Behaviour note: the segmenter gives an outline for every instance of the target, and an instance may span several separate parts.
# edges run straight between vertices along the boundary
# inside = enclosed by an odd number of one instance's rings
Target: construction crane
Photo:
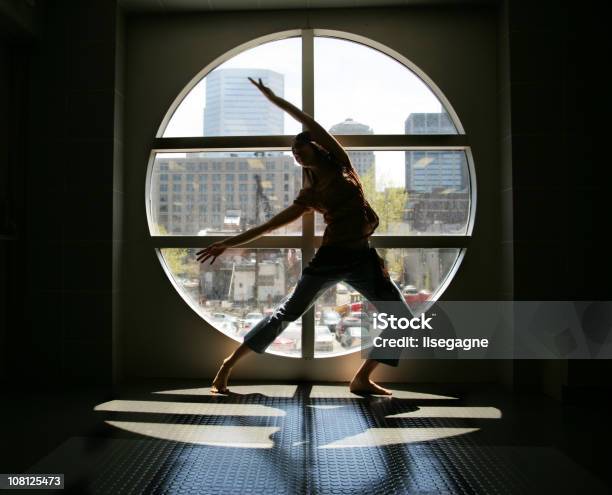
[[[274,215],[268,197],[264,192],[261,183],[261,178],[259,174],[255,174],[254,178],[256,182],[256,197],[255,202],[254,225],[259,225],[260,209],[263,208],[264,216],[265,216],[264,221],[266,221]],[[257,305],[259,301],[259,262],[260,252],[256,248],[255,253],[255,279],[254,292],[255,304]]]
[[[242,212],[240,223],[241,231],[246,231],[249,227],[259,225],[260,211],[262,208],[265,215],[264,222],[273,216],[273,211],[268,197],[264,192],[261,182],[261,177],[255,173],[254,178],[256,182],[256,190],[254,214],[251,225],[249,225],[249,219],[247,216],[246,212]]]
[[[263,190],[261,183],[261,178],[259,174],[255,174],[254,178],[256,182],[256,191],[255,212],[255,216],[254,220],[256,226],[259,224],[259,220],[260,210],[262,207],[265,214],[264,222],[273,216],[272,206],[271,208],[269,199]]]

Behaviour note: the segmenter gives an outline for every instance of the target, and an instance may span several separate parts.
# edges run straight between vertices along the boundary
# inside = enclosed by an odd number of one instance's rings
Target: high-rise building
[[[405,163],[406,189],[409,193],[406,208],[410,227],[413,231],[436,233],[462,233],[466,227],[469,212],[468,183],[468,170],[465,153],[453,150],[438,150],[432,151],[415,150],[406,152]],[[405,134],[456,134],[455,128],[446,111],[435,113],[413,113],[405,120]]]
[[[460,191],[466,188],[468,179],[465,154],[457,151],[426,151],[416,150],[406,152],[405,163],[406,188],[411,191],[430,192],[437,190],[445,190]],[[439,112],[435,113],[411,113],[405,122],[405,134],[456,134],[455,128],[446,112]]]
[[[278,107],[270,103],[257,87],[247,78],[250,77],[256,81],[260,78],[265,85],[273,90],[275,94],[284,97],[284,75],[268,69],[246,68],[228,68],[215,70],[206,77],[205,104],[203,119],[204,136],[255,135],[284,135],[284,111]]]
[[[467,169],[464,152],[452,150],[441,150],[431,151],[415,150],[406,152],[406,183],[408,191],[431,192],[438,190],[462,191],[467,185]]]
[[[405,133],[408,135],[423,134],[456,134],[456,130],[447,112],[423,112],[421,113],[411,113],[405,123]]]
[[[348,151],[351,162],[361,177],[369,171],[373,169],[375,172],[375,156],[373,151]],[[358,122],[351,118],[347,118],[342,122],[334,125],[328,130],[332,134],[336,134],[340,135],[345,134],[373,134],[373,130],[368,126]]]

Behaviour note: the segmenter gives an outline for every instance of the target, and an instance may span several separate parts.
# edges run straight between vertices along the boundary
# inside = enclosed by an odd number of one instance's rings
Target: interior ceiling
[[[119,4],[123,6],[129,12],[160,12],[183,11],[212,11],[247,10],[294,9],[339,8],[382,7],[395,6],[422,5],[469,4],[493,3],[497,0],[119,0]]]

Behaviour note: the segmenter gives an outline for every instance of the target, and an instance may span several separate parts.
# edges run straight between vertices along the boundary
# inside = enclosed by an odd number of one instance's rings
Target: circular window
[[[301,275],[302,264],[310,260],[320,243],[325,225],[320,213],[309,214],[245,245],[227,249],[213,264],[196,261],[196,252],[207,245],[256,227],[290,205],[302,186],[302,169],[294,160],[290,150],[293,136],[303,130],[299,122],[268,101],[247,78],[261,79],[268,88],[311,115],[344,145],[364,184],[366,196],[380,217],[379,227],[369,241],[386,261],[389,271],[413,311],[418,314],[439,297],[451,281],[463,257],[474,221],[475,180],[469,142],[453,109],[430,79],[401,55],[370,40],[347,33],[315,29],[278,33],[241,46],[202,70],[178,96],[163,121],[154,144],[147,173],[146,204],[149,229],[161,263],[173,285],[189,306],[211,325],[239,342],[250,328],[269,313],[289,294]],[[330,357],[360,350],[356,327],[363,297],[347,284],[340,283],[323,294],[308,311],[310,317],[292,322],[266,352],[293,357]]]

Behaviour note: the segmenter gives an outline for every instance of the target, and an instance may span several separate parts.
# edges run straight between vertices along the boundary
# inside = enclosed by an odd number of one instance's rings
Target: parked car
[[[349,327],[357,326],[355,327],[361,327],[362,321],[361,316],[350,316],[356,313],[351,313],[347,316],[343,317],[337,325],[335,335],[337,340],[341,343],[343,333],[345,333]],[[355,314],[361,315],[361,313],[357,313]]]
[[[414,285],[407,285],[402,288],[402,293],[404,300],[408,303],[415,303],[420,301],[419,293],[417,289]]]
[[[363,305],[363,301],[361,300],[357,300],[349,304],[348,311],[351,312],[358,312],[362,311]]]
[[[335,333],[337,326],[341,319],[339,313],[333,310],[324,310],[320,316],[317,320],[320,324],[329,327],[330,331]]]
[[[194,278],[192,279],[185,279],[181,280],[181,284],[186,288],[192,288],[190,289],[196,288],[200,286],[200,282],[198,278]]]
[[[276,351],[291,352],[297,351],[301,349],[301,338],[302,330],[301,319],[291,322],[279,336],[277,336],[270,346],[270,348]]]
[[[406,302],[411,303],[417,303],[429,300],[432,294],[431,291],[425,290],[426,289],[419,290],[413,285],[407,285],[402,289],[402,293]]]
[[[236,321],[228,320],[224,321],[222,321],[218,323],[217,324],[217,328],[218,328],[225,333],[238,334],[239,328],[239,326]]]
[[[223,321],[229,319],[229,315],[225,313],[219,312],[212,312],[214,313],[210,313],[209,318],[216,321]]]
[[[297,351],[297,342],[295,338],[290,337],[286,335],[280,335],[271,343],[270,348],[276,351],[288,352]]]
[[[334,348],[334,337],[329,328],[325,325],[315,325],[315,352],[333,352]]]
[[[361,343],[362,330],[360,326],[348,326],[344,331],[341,336],[340,343],[343,347],[348,348],[359,346]]]
[[[209,318],[215,323],[219,323],[236,321],[236,317],[233,316],[226,313],[220,312],[214,312],[209,314]]]
[[[250,312],[244,317],[240,332],[241,336],[245,334],[257,323],[264,318],[264,314],[257,312]]]
[[[225,333],[238,333],[238,319],[234,316],[226,313],[220,312],[214,312],[209,314],[209,318],[215,326]]]
[[[419,295],[420,301],[426,301],[430,299],[432,295],[431,291],[425,290],[421,290],[420,292],[419,290]]]
[[[338,283],[336,287],[336,294],[348,294],[349,292],[349,290],[347,286],[341,283]]]

